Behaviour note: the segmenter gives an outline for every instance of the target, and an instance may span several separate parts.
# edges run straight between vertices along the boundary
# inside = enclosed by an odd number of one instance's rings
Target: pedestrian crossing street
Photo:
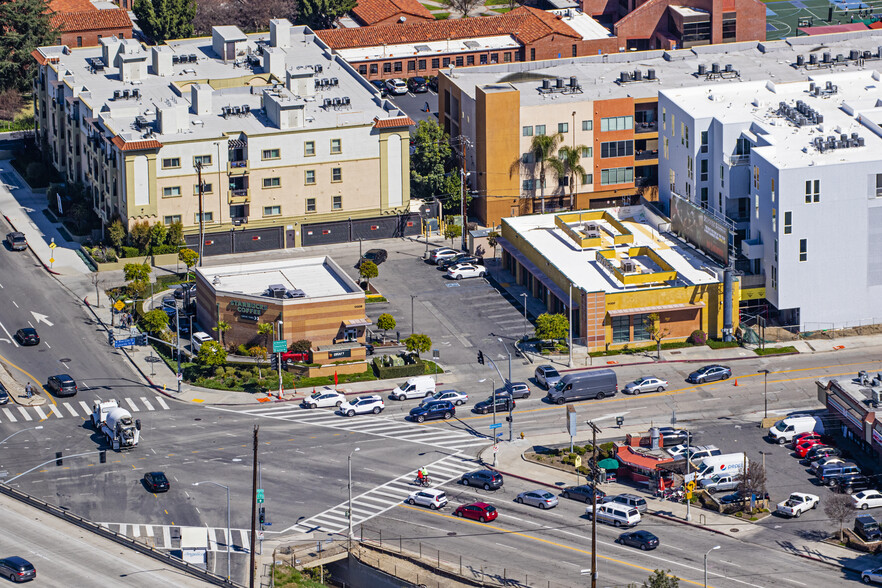
[[[403,503],[411,493],[420,488],[414,483],[415,472],[410,472],[357,496],[352,497],[352,521],[353,527],[388,511]],[[340,533],[349,528],[349,520],[346,515],[350,504],[346,501],[300,522],[285,530],[307,533],[323,532],[328,533]],[[464,473],[480,469],[481,464],[473,459],[455,455],[445,457],[426,466],[434,488],[460,479]]]
[[[331,409],[305,409],[291,402],[278,405],[257,407],[245,410],[214,407],[209,408],[266,418],[283,420],[298,424],[310,425],[372,435],[431,446],[456,452],[488,445],[493,440],[461,423],[452,420],[448,426],[438,425],[420,425],[407,421],[402,417],[393,418],[370,414],[351,417],[342,417]]]
[[[66,418],[73,419],[79,418],[84,419],[89,418],[91,414],[91,406],[84,401],[71,400],[66,402],[59,401],[55,404],[46,404],[42,406],[21,406],[10,404],[0,407],[0,423],[11,423],[41,421],[48,419],[62,419]],[[133,413],[161,410],[169,410],[169,406],[161,396],[145,397],[134,399],[126,397],[120,400],[120,406]]]
[[[208,551],[227,551],[227,529],[211,527],[189,527],[166,525],[152,525],[104,522],[99,525],[117,533],[158,549],[181,549],[182,547],[180,539],[190,531],[198,535],[204,532]],[[250,533],[248,529],[229,529],[232,540],[230,544],[231,550],[240,551],[249,551],[250,545]],[[182,546],[186,548],[195,546]]]

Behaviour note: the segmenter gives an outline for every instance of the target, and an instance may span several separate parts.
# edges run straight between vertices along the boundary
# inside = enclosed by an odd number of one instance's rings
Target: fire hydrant
[[[525,437],[524,432],[520,432],[520,439],[524,439]]]

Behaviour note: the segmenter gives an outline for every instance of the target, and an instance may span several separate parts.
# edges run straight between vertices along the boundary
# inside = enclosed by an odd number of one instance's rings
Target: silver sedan
[[[623,392],[627,394],[633,394],[635,395],[647,392],[660,392],[666,389],[669,382],[653,376],[645,376],[627,384],[624,389]]]
[[[521,504],[527,504],[542,509],[555,508],[558,504],[558,498],[546,490],[538,489],[540,490],[526,491],[521,493],[516,497],[515,501]]]

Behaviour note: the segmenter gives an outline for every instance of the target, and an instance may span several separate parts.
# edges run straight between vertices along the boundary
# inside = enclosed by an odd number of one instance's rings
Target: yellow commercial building
[[[503,219],[500,240],[503,265],[533,296],[542,300],[550,313],[572,314],[572,330],[574,339],[592,351],[649,345],[653,340],[647,326],[649,315],[657,314],[665,342],[686,340],[694,330],[702,330],[713,338],[720,338],[724,324],[724,268],[692,248],[657,229],[646,216],[642,205],[616,209],[592,210],[508,218]],[[735,279],[732,287],[731,322],[737,327],[740,283]]]

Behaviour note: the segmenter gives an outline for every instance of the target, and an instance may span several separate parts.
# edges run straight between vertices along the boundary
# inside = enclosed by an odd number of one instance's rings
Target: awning
[[[230,139],[228,142],[228,149],[247,148],[247,141],[240,139]]]
[[[680,304],[676,304],[624,309],[609,310],[608,313],[611,316],[621,316],[663,312],[690,309],[699,309],[705,307],[704,303],[691,304],[685,303]]]
[[[366,326],[372,324],[371,319],[367,318],[362,318],[360,319],[352,319],[344,321],[345,326]]]

